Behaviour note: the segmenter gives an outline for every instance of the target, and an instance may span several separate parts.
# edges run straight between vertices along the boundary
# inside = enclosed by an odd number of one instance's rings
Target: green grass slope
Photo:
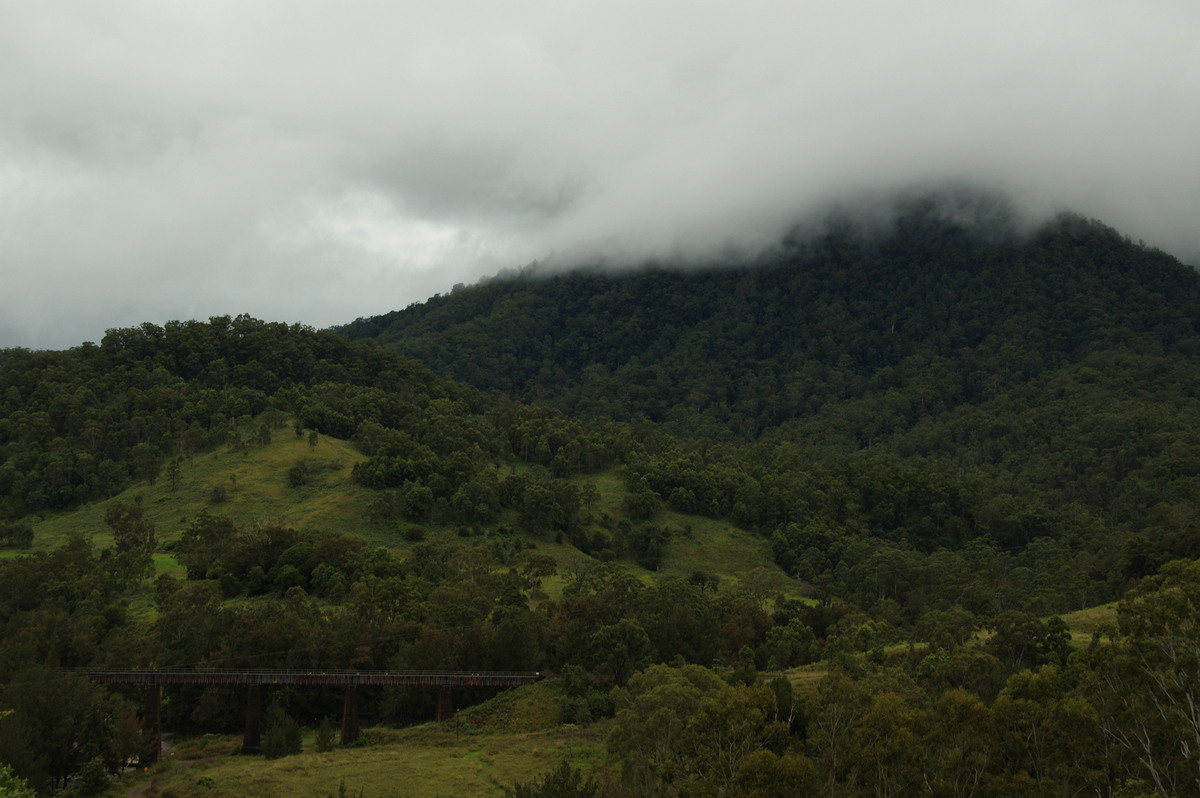
[[[182,463],[179,484],[173,489],[165,473],[152,485],[142,482],[109,500],[93,504],[75,511],[46,518],[34,526],[34,546],[48,549],[62,543],[72,531],[92,536],[98,546],[110,544],[111,532],[104,522],[104,513],[112,502],[141,502],[147,516],[154,522],[160,542],[176,540],[189,519],[203,512],[228,516],[239,524],[267,521],[297,528],[318,528],[328,532],[354,534],[373,540],[380,534],[365,518],[364,511],[372,492],[353,484],[349,477],[353,465],[365,458],[350,443],[323,435],[312,448],[306,437],[297,437],[289,429],[275,432],[269,444],[242,449],[236,446],[225,446]],[[301,460],[308,461],[313,475],[309,485],[291,487],[287,471]],[[225,501],[213,502],[214,488],[224,490]]]
[[[189,520],[204,512],[229,517],[238,524],[265,523],[361,537],[372,544],[400,550],[410,546],[393,527],[368,520],[366,511],[376,492],[354,483],[349,476],[353,466],[366,458],[348,441],[322,435],[313,448],[305,436],[297,437],[289,429],[277,430],[268,444],[244,448],[232,444],[183,462],[178,483],[173,489],[165,472],[154,484],[140,483],[108,500],[40,520],[34,527],[34,548],[46,549],[61,545],[72,532],[90,536],[98,547],[111,545],[111,531],[104,521],[105,511],[115,502],[139,502],[154,525],[161,545],[178,539]],[[620,562],[647,582],[666,577],[687,578],[698,571],[718,578],[725,589],[740,588],[762,598],[781,592],[793,597],[803,594],[803,584],[786,576],[773,561],[768,540],[725,522],[663,509],[655,521],[674,530],[659,571],[650,573],[630,561]],[[546,579],[543,588],[549,596],[558,596],[567,574],[592,558],[570,545],[531,535],[528,539],[538,553],[554,557],[560,574]],[[614,470],[576,479],[591,482],[597,489],[596,511],[617,520],[624,516],[625,485]],[[301,460],[309,464],[311,483],[296,488],[289,484],[288,470]],[[183,575],[177,561],[168,553],[155,554],[156,572]],[[456,529],[427,526],[428,540],[457,540]],[[503,522],[516,526],[516,513],[507,510]],[[224,492],[224,501],[213,502],[214,488]]]
[[[237,739],[201,738],[180,742],[169,756],[148,774],[132,774],[120,786],[130,793],[141,785],[149,784],[143,795],[163,797],[203,794],[212,798],[337,795],[343,783],[347,794],[368,798],[458,796],[502,796],[506,787],[533,779],[566,759],[585,772],[601,775],[609,770],[604,747],[610,724],[602,722],[585,727],[558,726],[555,721],[559,685],[545,682],[505,692],[486,703],[459,711],[452,720],[399,730],[365,729],[362,744],[317,754],[310,734],[301,754],[271,761],[234,755]]]

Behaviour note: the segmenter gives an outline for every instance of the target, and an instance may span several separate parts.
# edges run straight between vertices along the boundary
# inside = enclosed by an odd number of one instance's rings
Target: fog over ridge
[[[242,312],[323,326],[392,310],[464,282],[536,260],[563,264],[693,258],[769,245],[799,220],[914,186],[969,184],[1009,194],[1025,217],[1043,219],[1066,208],[1092,217],[1200,265],[1200,180],[1200,60],[1193,56],[1200,6],[1180,0],[1138,6],[1107,0],[1020,0],[987,8],[948,1],[730,4],[665,2],[448,2],[429,7],[358,0],[333,5],[307,0],[224,0],[167,7],[147,0],[0,2],[0,93],[8,110],[0,122],[0,346],[62,347],[101,337],[105,327]]]

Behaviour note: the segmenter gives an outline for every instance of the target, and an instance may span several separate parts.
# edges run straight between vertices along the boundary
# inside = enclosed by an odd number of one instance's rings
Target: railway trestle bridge
[[[261,690],[263,686],[339,686],[345,689],[340,729],[342,744],[353,742],[359,735],[358,708],[358,688],[365,686],[417,686],[437,689],[436,720],[447,720],[453,712],[452,694],[453,688],[484,686],[511,687],[532,683],[545,677],[540,673],[493,672],[357,671],[329,670],[104,670],[87,670],[86,675],[94,682],[108,684],[133,684],[145,686],[145,708],[142,722],[148,734],[147,762],[157,761],[161,755],[162,736],[161,713],[161,693],[163,685],[243,685],[247,686],[246,721],[242,749],[243,753],[258,753],[261,749]]]

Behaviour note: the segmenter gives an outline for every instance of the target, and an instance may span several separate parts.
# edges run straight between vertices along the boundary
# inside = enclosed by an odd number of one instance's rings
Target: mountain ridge
[[[521,400],[548,403],[572,415],[644,416],[677,434],[753,439],[766,430],[817,411],[825,404],[888,389],[899,380],[908,383],[939,357],[964,374],[955,390],[967,401],[981,401],[1043,372],[1109,348],[1187,356],[1200,352],[1200,276],[1169,255],[1135,244],[1103,224],[1065,215],[1026,238],[977,235],[961,226],[921,214],[910,220],[902,216],[889,238],[869,238],[835,230],[818,239],[787,243],[753,262],[687,272],[660,267],[616,274],[585,270],[543,276],[533,271],[497,278],[379,317],[359,320],[337,329],[352,339],[366,337],[484,390],[499,389]]]

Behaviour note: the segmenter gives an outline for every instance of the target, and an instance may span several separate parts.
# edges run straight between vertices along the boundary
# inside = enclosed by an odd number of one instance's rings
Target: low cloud
[[[918,184],[967,182],[1008,192],[1033,215],[1067,208],[1092,216],[1200,265],[1195,209],[1200,206],[1200,62],[1193,53],[1200,7],[1188,0],[1136,5],[1108,0],[1022,0],[990,7],[945,1],[751,4],[593,2],[443,3],[419,10],[368,0],[332,4],[291,0],[173,4],[126,0],[92,3],[0,1],[0,99],[0,346],[62,347],[100,338],[107,327],[240,312],[323,326],[398,308],[498,270],[548,257],[557,262],[685,256],[768,244],[791,224],[834,203]]]

